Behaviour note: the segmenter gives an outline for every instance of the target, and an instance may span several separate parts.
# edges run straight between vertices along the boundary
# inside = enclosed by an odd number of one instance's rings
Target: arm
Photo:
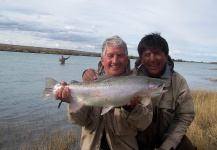
[[[173,86],[173,92],[176,93],[177,97],[176,100],[177,102],[175,110],[175,115],[167,131],[164,135],[164,141],[162,145],[161,144],[161,148],[168,149],[172,148],[170,147],[176,148],[179,143],[184,135],[186,134],[187,130],[192,122],[194,118],[195,114],[193,100],[191,95],[190,90],[185,79],[184,78],[180,76],[180,78],[178,78],[174,84],[175,84],[177,85]],[[177,86],[178,85],[180,85],[181,86]]]
[[[91,116],[95,116],[90,114],[93,112],[91,111],[91,107],[88,107],[84,106],[79,110],[75,113],[70,113],[70,105],[73,105],[71,104],[69,102],[69,101],[71,97],[71,93],[69,88],[68,87],[64,87],[68,84],[64,81],[61,83],[62,87],[54,93],[54,99],[58,100],[58,99],[64,102],[65,102],[69,103],[68,106],[68,117],[70,122],[77,125],[84,126],[88,124],[91,120],[93,120]]]
[[[113,117],[106,122],[108,123],[112,123],[114,134],[120,136],[125,136],[132,135],[136,136],[137,132],[138,131],[142,131],[146,129],[148,127],[152,120],[152,115],[151,111],[147,111],[147,109],[141,105],[137,105],[131,112],[129,112],[124,109],[119,107],[115,108],[114,111],[111,111],[107,113],[112,113],[111,117]]]
[[[92,110],[93,108],[88,106],[84,106],[79,110],[75,113],[70,113],[70,103],[68,106],[68,118],[70,123],[75,124],[81,126],[86,126],[90,123],[91,123],[92,120],[94,120],[93,116],[94,117],[95,117]]]
[[[91,111],[92,107],[83,106],[80,110],[75,113],[70,113],[70,105],[72,104],[69,104],[68,107],[68,118],[70,122],[71,123],[82,126],[85,126],[91,122],[92,119],[92,116],[95,116],[90,114],[93,112]],[[62,87],[62,88],[58,90],[54,93],[54,99],[58,100],[58,99],[64,102],[70,103],[69,102],[70,97],[71,99],[70,89],[68,87],[64,87],[68,84],[64,81],[61,83]],[[82,78],[84,82],[92,81],[96,79],[96,74],[94,70],[93,69],[89,69],[84,71]]]
[[[131,129],[132,128],[135,130],[143,131],[151,124],[153,115],[152,108],[152,107],[151,103],[145,107],[144,106],[140,104],[141,100],[142,99],[136,96],[132,98],[128,104],[122,107],[122,117],[127,120],[127,122],[131,125]]]

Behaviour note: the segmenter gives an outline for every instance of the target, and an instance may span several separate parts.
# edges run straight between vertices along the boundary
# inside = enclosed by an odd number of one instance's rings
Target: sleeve
[[[150,104],[145,107],[143,105],[139,104],[130,111],[127,110],[123,108],[121,108],[122,110],[122,114],[121,114],[123,118],[127,119],[126,120],[130,125],[132,129],[140,131],[143,131],[151,124],[153,115],[152,106],[151,104]]]
[[[180,142],[182,138],[186,133],[195,116],[195,114],[193,100],[190,90],[185,79],[181,77],[181,83],[179,84],[176,83],[177,86],[180,85],[177,89],[175,87],[173,88],[178,91],[174,91],[175,92],[177,93],[177,102],[175,110],[175,115],[170,125],[167,133],[165,133],[163,138],[164,140],[163,145],[162,143],[161,148],[166,149],[166,150],[171,148],[172,147],[175,149]]]
[[[81,126],[87,126],[92,120],[92,114],[91,116],[92,110],[91,112],[92,107],[83,106],[82,108],[75,113],[70,113],[70,104],[68,104],[68,118],[70,123],[75,124]]]

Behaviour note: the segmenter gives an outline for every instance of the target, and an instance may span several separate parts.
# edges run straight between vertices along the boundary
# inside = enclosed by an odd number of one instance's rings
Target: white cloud
[[[21,44],[26,45],[49,47],[55,47],[73,49],[85,51],[99,51],[103,40],[109,36],[118,35],[124,39],[128,45],[129,54],[133,55],[137,55],[137,45],[143,36],[151,32],[161,32],[162,36],[168,41],[170,49],[170,53],[172,57],[183,59],[183,60],[190,59],[190,56],[194,56],[192,59],[202,61],[217,60],[217,42],[217,19],[217,11],[215,7],[217,2],[213,0],[203,1],[173,0],[155,1],[147,1],[139,0],[135,2],[128,0],[124,1],[120,0],[102,0],[104,1],[94,0],[90,1],[86,0],[64,0],[60,1],[56,0],[40,0],[34,1],[20,0],[16,0],[16,4],[13,0],[2,0],[0,7],[0,37],[1,43]]]
[[[174,55],[173,54],[175,55],[177,54],[181,54],[183,53],[179,50],[173,50],[169,52],[170,55]]]

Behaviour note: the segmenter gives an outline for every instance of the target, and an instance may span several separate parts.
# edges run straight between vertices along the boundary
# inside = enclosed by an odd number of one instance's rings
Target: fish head
[[[155,97],[162,94],[166,92],[168,90],[164,90],[165,84],[166,83],[162,80],[154,78],[150,78],[148,88],[148,92],[151,97]]]

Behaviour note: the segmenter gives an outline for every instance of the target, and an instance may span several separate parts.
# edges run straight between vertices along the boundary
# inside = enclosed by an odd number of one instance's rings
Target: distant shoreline
[[[32,46],[26,46],[14,45],[4,44],[0,44],[0,51],[5,51],[16,52],[33,53],[37,53],[50,54],[67,55],[84,56],[101,57],[101,53],[91,52],[82,51],[74,50],[61,49],[53,48],[36,47]],[[135,56],[127,56],[131,59],[137,59],[137,57]]]
[[[0,44],[0,51],[4,51],[17,52],[34,53],[52,54],[67,55],[84,56],[88,56],[99,57],[102,55],[99,53],[93,52],[89,52],[73,50],[60,49],[52,48],[35,47],[31,46],[27,46],[13,45],[4,44]]]
[[[37,53],[50,54],[67,55],[84,56],[100,57],[101,55],[101,53],[91,52],[82,51],[74,50],[61,49],[53,48],[35,47],[31,46],[26,46],[14,45],[4,44],[0,44],[0,51],[20,52],[31,53]],[[184,62],[201,63],[205,63],[203,62],[187,61],[180,59],[173,59],[173,61],[178,62]],[[135,56],[127,56],[131,59],[136,59],[139,57]],[[217,64],[217,62],[210,62],[207,64]]]

